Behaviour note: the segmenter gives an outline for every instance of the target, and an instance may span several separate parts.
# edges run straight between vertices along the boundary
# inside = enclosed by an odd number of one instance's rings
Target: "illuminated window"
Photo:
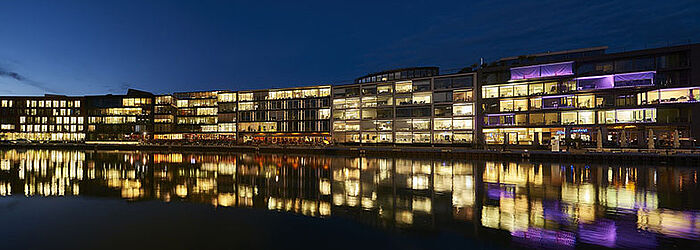
[[[528,109],[528,100],[526,99],[515,99],[513,103],[513,110],[516,111],[527,111]]]
[[[581,96],[577,96],[577,103],[576,107],[581,108],[593,108],[595,104],[595,96],[593,95],[583,95]]]
[[[594,124],[595,122],[595,112],[593,111],[579,111],[578,114],[578,120],[577,124]]]
[[[411,92],[413,88],[412,86],[412,82],[408,81],[410,82],[397,82],[396,85],[396,93],[406,93]]]
[[[464,116],[473,115],[473,104],[453,104],[453,115],[456,116]]]
[[[499,103],[500,111],[502,112],[513,111],[513,107],[514,101],[512,100],[500,100]]]
[[[427,104],[431,103],[431,98],[432,94],[428,92],[423,92],[425,93],[414,93],[413,96],[413,103],[416,104]]]
[[[217,98],[218,98],[218,102],[236,102],[236,93],[218,93]]]
[[[430,128],[430,120],[428,119],[413,119],[412,124],[413,130],[429,130]]]
[[[380,94],[388,94],[393,92],[392,90],[392,86],[390,85],[381,85],[377,87],[377,93]]]
[[[396,132],[396,143],[412,143],[412,133],[408,132]]]
[[[452,119],[450,118],[438,118],[434,119],[434,130],[452,130]]]
[[[499,97],[510,97],[514,96],[513,86],[511,85],[509,86],[500,86],[499,89]]]
[[[430,133],[413,133],[413,142],[416,143],[430,143],[431,139]]]
[[[433,142],[436,143],[441,144],[448,143],[452,143],[453,139],[453,133],[451,132],[435,132],[434,135]]]
[[[469,102],[473,101],[473,91],[469,90],[470,91],[454,91],[453,94],[453,101],[456,102]]]
[[[346,131],[346,122],[342,121],[334,121],[333,126],[333,131]]]
[[[253,99],[253,93],[240,93],[239,98],[240,101],[252,101]]]
[[[528,95],[528,85],[526,84],[520,84],[522,85],[517,85],[513,86],[514,96],[524,96]]]
[[[561,123],[564,125],[571,125],[576,124],[577,120],[577,113],[575,112],[562,112],[561,115]]]
[[[356,110],[356,109],[354,110],[347,110],[345,114],[345,119],[360,119],[360,110]],[[376,116],[376,113],[375,114]]]
[[[483,87],[483,93],[482,93],[484,98],[495,98],[499,97],[498,91],[499,91],[497,86],[493,86],[495,87]]]
[[[454,119],[453,122],[453,129],[457,130],[472,129],[473,129],[473,119],[471,118],[463,118],[461,119]]]

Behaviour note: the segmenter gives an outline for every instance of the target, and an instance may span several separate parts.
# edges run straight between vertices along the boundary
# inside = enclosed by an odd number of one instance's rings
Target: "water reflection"
[[[275,210],[317,217],[339,216],[351,218],[377,227],[413,230],[456,230],[469,236],[509,238],[513,244],[538,247],[545,246],[574,247],[580,245],[645,248],[700,240],[700,221],[697,170],[692,168],[647,166],[628,166],[479,161],[372,158],[239,154],[200,154],[25,150],[0,151],[0,195],[53,196],[79,195],[117,197],[132,200],[156,199],[166,201],[183,200],[227,207],[231,206]]]

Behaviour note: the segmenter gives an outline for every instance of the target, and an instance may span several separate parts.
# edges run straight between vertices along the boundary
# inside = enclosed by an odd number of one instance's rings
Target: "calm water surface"
[[[25,226],[26,232],[60,222],[61,211],[78,211],[75,219],[88,229],[98,224],[94,217],[126,217],[123,223],[164,224],[178,217],[198,216],[200,210],[215,211],[217,215],[188,222],[200,225],[207,220],[220,220],[218,216],[239,216],[238,221],[252,220],[264,221],[291,214],[292,222],[269,222],[283,225],[312,224],[312,231],[325,231],[335,241],[353,242],[363,237],[376,242],[385,237],[396,237],[394,242],[366,243],[362,248],[375,248],[401,242],[416,248],[430,248],[435,243],[447,243],[449,248],[462,248],[469,244],[487,248],[649,248],[697,248],[700,243],[700,198],[697,167],[586,164],[394,158],[338,157],[290,155],[190,153],[153,153],[117,151],[1,150],[0,155],[0,221],[5,229]],[[356,234],[336,234],[326,223],[356,230]],[[129,226],[111,225],[104,232],[135,230]],[[242,235],[266,231],[266,229],[241,230]],[[222,223],[210,222],[213,228],[226,226]],[[417,244],[401,239],[422,239]],[[193,204],[199,208],[181,208]]]

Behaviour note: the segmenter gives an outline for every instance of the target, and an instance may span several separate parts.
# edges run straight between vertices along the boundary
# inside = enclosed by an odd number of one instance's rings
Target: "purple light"
[[[607,76],[590,77],[586,77],[578,78],[577,81],[577,86],[581,89],[604,89],[613,88],[614,86],[614,82],[612,74]]]
[[[603,246],[611,248],[615,246],[616,238],[616,231],[617,233],[615,222],[611,220],[606,220],[604,219],[593,224],[579,224],[579,238],[581,242]]]
[[[558,76],[573,75],[573,62],[565,62],[559,63],[537,65],[511,68],[511,80],[529,79],[547,77]]]
[[[527,231],[515,231],[511,233],[514,241],[520,244],[531,246],[544,246],[551,247],[552,245],[556,245],[562,247],[572,248],[576,242],[576,238],[574,234],[570,232],[562,231],[556,231],[544,229],[536,228],[528,228]]]

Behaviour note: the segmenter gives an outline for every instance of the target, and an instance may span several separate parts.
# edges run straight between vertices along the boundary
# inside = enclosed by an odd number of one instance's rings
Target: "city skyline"
[[[345,6],[326,4],[291,6],[280,5],[266,6],[203,3],[193,6],[160,3],[132,4],[117,6],[103,3],[83,4],[78,8],[72,4],[43,5],[38,9],[33,2],[11,2],[4,10],[1,28],[9,34],[0,47],[0,90],[6,95],[33,95],[54,94],[85,95],[111,93],[120,95],[127,87],[156,93],[165,93],[217,89],[243,90],[351,83],[355,78],[374,72],[397,68],[420,66],[439,66],[442,73],[450,73],[478,62],[482,58],[490,62],[506,56],[607,45],[612,52],[698,41],[698,34],[691,31],[699,22],[691,16],[699,8],[690,1],[656,4],[636,3],[632,10],[629,3],[589,3],[586,7],[571,3],[543,2],[535,4],[525,4],[503,1],[496,3],[452,3],[438,4],[416,3]],[[520,9],[529,10],[538,18],[490,19],[495,6],[505,7],[506,13],[521,17]],[[598,18],[589,22],[572,21],[585,19],[587,14],[595,13]],[[445,5],[455,5],[448,11],[442,10]],[[563,14],[551,10],[573,10]],[[371,15],[373,9],[383,15]]]

